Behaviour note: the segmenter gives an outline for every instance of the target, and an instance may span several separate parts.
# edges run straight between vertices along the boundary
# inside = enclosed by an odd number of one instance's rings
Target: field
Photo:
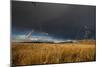
[[[93,40],[89,41],[83,40],[84,41],[80,41],[75,43],[56,43],[58,44],[50,43],[12,43],[12,47],[11,49],[12,53],[11,57],[12,55],[12,64],[17,65],[30,65],[45,64],[52,64],[65,63],[80,62],[91,61],[95,61],[96,59],[96,48],[95,41],[91,41]]]

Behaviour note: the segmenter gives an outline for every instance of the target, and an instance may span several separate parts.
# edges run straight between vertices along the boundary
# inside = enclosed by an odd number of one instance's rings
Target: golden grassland
[[[17,65],[29,65],[44,64],[52,64],[65,63],[80,62],[91,61],[95,61],[96,59],[96,48],[95,41],[80,41],[76,43],[62,43],[58,44],[50,43],[12,43],[12,56],[11,54],[12,58],[12,64]]]

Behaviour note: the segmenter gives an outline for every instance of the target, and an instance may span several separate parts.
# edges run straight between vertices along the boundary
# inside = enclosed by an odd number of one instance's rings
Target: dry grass
[[[61,63],[76,62],[80,62],[91,61],[95,61],[96,57],[96,48],[95,41],[91,41],[93,42],[89,41],[89,42],[85,41],[81,41],[77,43],[68,43],[58,44],[42,43],[12,43],[12,64],[19,65],[24,65],[39,64],[48,64]]]

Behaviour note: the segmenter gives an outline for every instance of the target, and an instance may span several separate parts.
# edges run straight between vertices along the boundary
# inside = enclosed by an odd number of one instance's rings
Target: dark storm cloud
[[[95,22],[96,24],[95,16],[96,18],[95,13],[95,8],[96,10],[95,6],[91,6],[73,5],[57,4],[45,3],[36,2],[38,3],[26,2],[13,1],[12,4],[12,28],[14,31],[33,30],[31,29],[38,30],[38,31],[41,30],[44,32],[47,32],[52,35],[62,37],[66,37],[64,38],[71,37],[76,37],[77,35],[81,35],[82,30],[85,25],[86,25],[90,28],[89,29],[93,31],[93,35],[96,36],[94,35],[95,33]],[[76,33],[80,32],[80,34],[78,34]]]

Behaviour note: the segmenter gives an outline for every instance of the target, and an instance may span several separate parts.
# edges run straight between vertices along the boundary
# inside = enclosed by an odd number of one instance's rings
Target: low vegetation
[[[29,65],[44,64],[51,64],[66,63],[79,62],[94,61],[96,60],[96,48],[95,41],[90,42],[92,41],[87,42],[85,41],[79,41],[81,42],[73,43],[62,43],[58,44],[48,43],[12,43],[12,64],[17,65]]]

